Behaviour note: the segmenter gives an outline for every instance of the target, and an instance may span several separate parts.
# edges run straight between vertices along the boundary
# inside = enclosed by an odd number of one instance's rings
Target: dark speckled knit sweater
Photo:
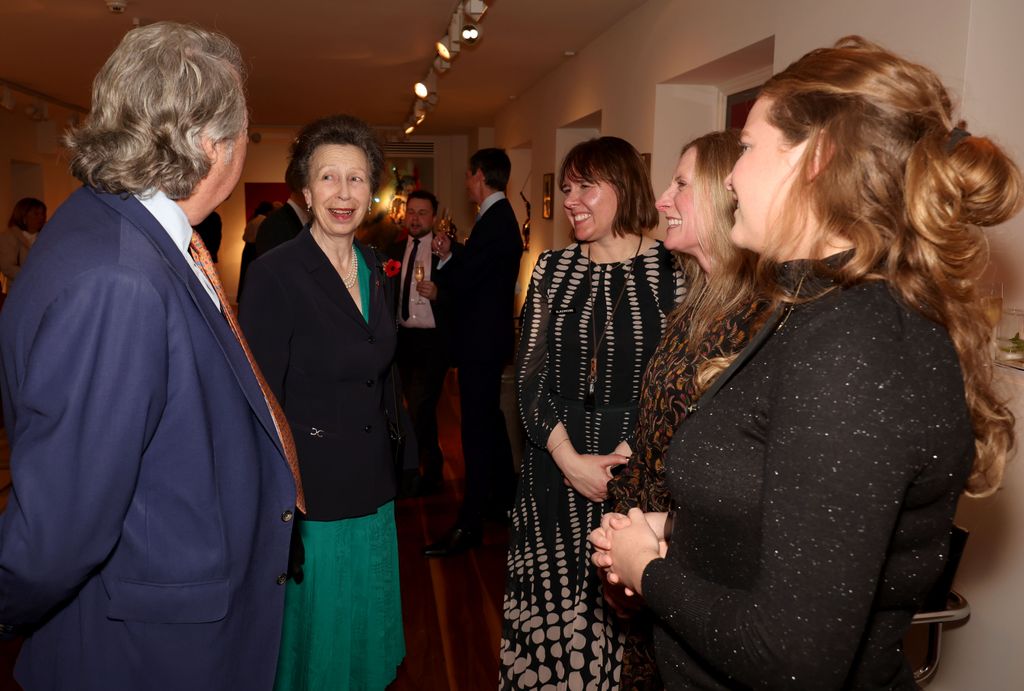
[[[650,563],[643,577],[644,598],[659,618],[655,653],[668,689],[914,689],[900,643],[925,595],[943,569],[953,514],[973,457],[973,440],[957,357],[945,329],[898,304],[883,283],[870,283],[842,291],[837,289],[812,302],[796,307],[751,360],[674,435],[666,463],[669,488],[678,507],[673,542],[667,557]]]

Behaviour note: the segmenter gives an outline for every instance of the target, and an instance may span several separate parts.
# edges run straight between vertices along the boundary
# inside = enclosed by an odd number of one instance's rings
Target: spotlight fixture
[[[482,0],[465,0],[462,8],[466,15],[470,17],[475,22],[479,22],[481,18],[487,9],[486,3]]]
[[[479,39],[481,35],[480,29],[474,24],[465,24],[462,29],[461,34],[461,40],[468,45],[474,45]]]
[[[449,61],[445,60],[442,57],[438,56],[434,58],[433,66],[434,70],[439,74],[446,72],[450,68],[451,64]]]
[[[436,94],[437,75],[431,69],[424,79],[418,82],[414,86],[414,92],[419,99],[426,99],[432,94]]]
[[[405,135],[409,135],[412,134],[415,129],[415,125],[413,124],[409,124],[404,130]]]
[[[435,46],[438,56],[442,59],[450,62],[459,51],[459,46],[458,42],[452,42],[447,34],[436,42]]]

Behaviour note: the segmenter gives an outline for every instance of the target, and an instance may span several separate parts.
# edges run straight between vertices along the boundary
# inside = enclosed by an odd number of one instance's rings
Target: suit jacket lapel
[[[302,250],[302,262],[314,281],[320,288],[329,302],[334,305],[348,318],[354,321],[363,329],[368,331],[370,327],[345,287],[344,283],[327,256],[316,243],[308,229],[304,229],[300,234],[299,239]],[[371,319],[374,312],[371,300]],[[373,287],[371,278],[371,292]]]
[[[149,240],[175,276],[180,280],[212,332],[250,406],[284,457],[284,452],[267,404],[248,359],[223,314],[218,310],[182,254],[167,232],[147,210],[134,197],[122,198],[118,196],[94,192],[99,199],[111,207],[136,228]]]

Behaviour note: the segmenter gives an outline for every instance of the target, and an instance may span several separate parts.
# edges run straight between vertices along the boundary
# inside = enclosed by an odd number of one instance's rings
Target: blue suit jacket
[[[166,232],[138,201],[83,188],[74,193],[49,221],[0,316],[0,372],[12,457],[13,492],[0,523],[0,622],[29,629],[15,675],[26,689],[271,689],[274,679],[284,594],[277,577],[285,571],[295,490],[271,417],[245,355],[223,318]]]

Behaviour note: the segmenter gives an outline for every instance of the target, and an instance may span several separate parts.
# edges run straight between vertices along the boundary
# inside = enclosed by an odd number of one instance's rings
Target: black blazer
[[[453,246],[451,258],[435,273],[440,289],[450,293],[454,311],[453,334],[456,362],[511,359],[514,349],[514,296],[523,245],[514,211],[507,199],[501,199],[487,210],[474,226],[465,246]]]
[[[384,275],[382,258],[373,249],[356,242],[356,247],[370,268],[370,323],[364,319],[329,260],[306,228],[295,238],[255,261],[249,268],[245,295],[240,307],[240,321],[254,355],[268,383],[284,409],[294,435],[310,520],[329,520],[366,515],[396,496],[396,479],[384,409],[395,411],[390,371],[397,340],[393,303],[396,283]],[[416,451],[408,420],[402,415],[408,437],[405,467],[417,467]]]

